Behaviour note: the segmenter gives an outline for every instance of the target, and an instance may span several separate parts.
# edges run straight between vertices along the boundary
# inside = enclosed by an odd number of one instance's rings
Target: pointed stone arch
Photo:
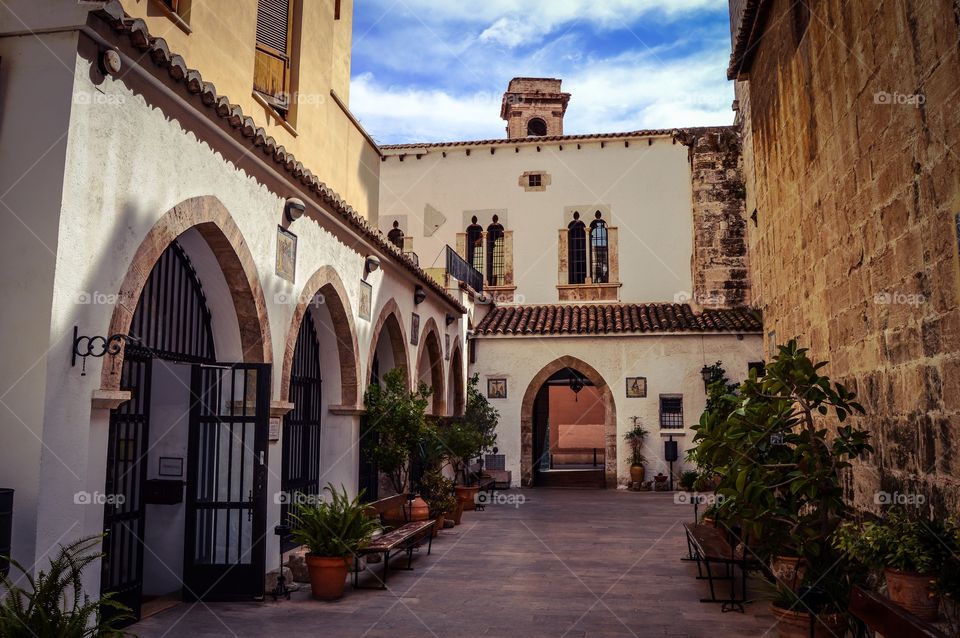
[[[461,416],[465,411],[465,391],[464,387],[465,383],[464,376],[463,351],[458,335],[456,344],[453,346],[450,358],[449,371],[449,383],[453,393],[453,403],[449,406],[452,416]]]
[[[196,229],[206,242],[219,265],[230,291],[239,326],[243,362],[251,363],[272,363],[271,341],[265,299],[253,256],[237,225],[222,202],[213,195],[203,195],[184,200],[163,214],[139,245],[118,291],[118,300],[112,315],[108,334],[128,334],[141,293],[154,266],[171,242],[188,230]],[[101,370],[101,392],[116,393],[119,389],[123,358],[123,350],[111,360],[106,360]]]
[[[567,368],[575,370],[591,382],[599,393],[604,407],[605,483],[607,488],[617,488],[617,422],[616,409],[612,391],[602,375],[589,364],[575,357],[569,356],[562,356],[543,367],[533,378],[527,387],[521,403],[521,485],[528,487],[533,486],[533,407],[538,392],[545,382],[556,373]]]
[[[360,406],[361,398],[359,390],[359,350],[353,313],[346,290],[340,277],[332,266],[326,265],[315,272],[305,284],[303,288],[287,333],[281,372],[280,396],[283,402],[289,402],[290,376],[300,328],[309,306],[314,300],[318,293],[322,296],[320,301],[328,309],[337,346],[341,386],[341,408],[352,408]]]
[[[427,321],[421,333],[421,338],[415,371],[416,380],[419,380],[420,372],[423,363],[427,362],[429,366],[431,382],[434,391],[432,397],[433,414],[439,416],[445,414],[446,399],[443,364],[443,348],[438,327],[435,320],[432,316]]]
[[[402,367],[407,374],[408,385],[413,382],[413,375],[409,372],[406,334],[402,315],[399,306],[395,300],[391,298],[384,303],[372,332],[367,361],[364,390],[371,383],[372,375],[372,367],[381,333],[386,328],[396,367]]]

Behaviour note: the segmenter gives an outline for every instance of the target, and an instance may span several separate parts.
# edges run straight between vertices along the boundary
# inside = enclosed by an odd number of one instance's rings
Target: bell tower
[[[517,77],[511,80],[503,97],[500,117],[507,122],[506,130],[509,139],[563,135],[563,119],[571,95],[561,91],[562,79]]]

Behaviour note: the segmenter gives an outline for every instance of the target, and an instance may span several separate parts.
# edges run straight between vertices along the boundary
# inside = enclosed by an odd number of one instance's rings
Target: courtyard
[[[777,635],[765,600],[747,604],[745,613],[722,613],[719,605],[698,602],[707,592],[707,583],[694,580],[695,566],[680,560],[686,551],[682,522],[692,520],[692,506],[675,504],[673,494],[623,492],[616,490],[563,490],[537,489],[505,491],[523,504],[488,506],[485,511],[465,513],[461,526],[441,532],[428,557],[425,548],[414,558],[414,571],[391,571],[388,591],[348,589],[341,601],[326,603],[310,600],[307,584],[288,601],[256,603],[184,603],[134,624],[129,630],[142,638],[169,636],[220,636],[309,635],[390,637],[425,636],[668,636],[701,637]]]

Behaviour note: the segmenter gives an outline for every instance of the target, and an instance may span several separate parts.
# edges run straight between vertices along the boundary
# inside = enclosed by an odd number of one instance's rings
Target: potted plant
[[[434,533],[435,537],[443,527],[446,515],[455,513],[457,503],[454,493],[454,481],[443,476],[439,468],[434,468],[424,473],[420,483],[420,493],[429,505],[429,517],[435,521]]]
[[[624,434],[624,439],[628,444],[630,448],[630,470],[631,482],[635,488],[644,481],[645,470],[644,465],[646,461],[643,451],[645,440],[649,433],[639,422],[639,417],[632,417],[634,427]]]
[[[935,621],[939,616],[941,574],[945,574],[944,565],[953,562],[953,569],[957,568],[956,557],[960,549],[958,538],[960,526],[953,520],[922,520],[916,516],[911,517],[905,509],[897,508],[886,511],[877,521],[867,521],[861,524],[850,522],[843,524],[836,536],[836,546],[868,567],[883,570],[889,598],[915,615],[927,621]]]
[[[368,437],[363,441],[369,458],[388,479],[395,494],[408,494],[410,486],[410,458],[420,450],[421,441],[428,438],[430,425],[426,413],[428,402],[433,390],[421,382],[416,391],[410,391],[407,386],[406,372],[398,366],[383,376],[384,385],[372,384],[364,397],[370,429],[377,435]],[[415,498],[404,507],[409,511],[398,510],[385,516],[385,520],[401,523],[412,518],[415,512],[422,512],[425,517],[427,510],[426,503]]]
[[[442,442],[448,453],[447,460],[453,471],[455,479],[458,483],[455,487],[459,510],[455,514],[455,522],[459,522],[463,509],[474,509],[479,486],[473,484],[473,478],[468,471],[470,461],[480,456],[496,443],[496,429],[499,419],[499,413],[489,402],[479,389],[479,375],[475,374],[468,381],[465,411],[464,415],[442,431]]]
[[[0,575],[2,590],[0,597],[0,636],[13,638],[45,636],[72,638],[96,638],[125,635],[114,625],[133,619],[129,609],[113,599],[113,594],[103,594],[93,602],[83,592],[83,571],[90,564],[102,558],[103,554],[93,550],[102,541],[100,536],[83,538],[66,546],[61,546],[51,559],[47,570],[41,570],[35,575],[15,560],[4,557],[21,575],[17,584],[5,574]]]
[[[814,631],[812,635],[816,638],[835,638],[847,635],[847,619],[844,613],[845,609],[839,608],[838,602],[833,599],[827,587],[805,588],[800,595],[792,588],[778,581],[773,584],[775,594],[771,598],[770,610],[776,619],[776,630],[779,638],[807,638],[811,636],[810,627],[814,624]]]
[[[686,491],[694,491],[699,475],[697,471],[691,470],[687,470],[682,472],[678,481],[681,488]]]
[[[323,489],[330,494],[330,501],[319,501],[313,504],[299,504],[296,514],[290,514],[294,521],[293,537],[294,541],[307,547],[306,561],[309,572],[313,598],[321,600],[334,600],[342,597],[350,559],[354,556],[355,552],[365,546],[380,527],[379,521],[368,514],[367,507],[362,501],[362,493],[351,499],[342,485],[339,491],[329,484]]]

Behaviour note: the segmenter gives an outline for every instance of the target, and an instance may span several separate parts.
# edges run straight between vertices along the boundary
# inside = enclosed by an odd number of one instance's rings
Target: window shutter
[[[288,48],[289,0],[259,0],[259,5],[257,17],[256,38],[257,43],[271,47],[280,53],[287,54]]]

